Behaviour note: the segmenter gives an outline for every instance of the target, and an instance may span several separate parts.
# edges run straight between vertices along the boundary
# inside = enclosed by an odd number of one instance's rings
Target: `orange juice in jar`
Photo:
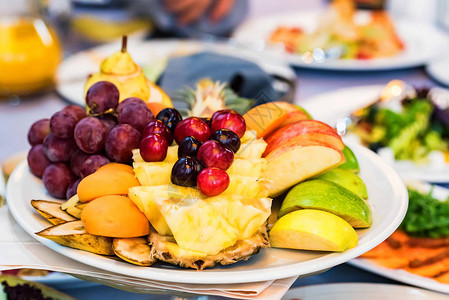
[[[52,86],[54,82],[54,78],[57,67],[61,59],[61,47],[54,30],[45,23],[42,19],[30,16],[20,16],[0,16],[0,96],[16,95],[25,95],[40,91]]]

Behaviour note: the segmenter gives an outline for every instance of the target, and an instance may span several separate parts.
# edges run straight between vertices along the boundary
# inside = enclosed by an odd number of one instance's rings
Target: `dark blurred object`
[[[354,0],[358,9],[377,10],[384,10],[386,7],[386,1],[384,0]]]
[[[247,0],[235,0],[229,13],[223,14],[223,18],[219,19],[216,15],[215,5],[226,4],[225,0],[208,0],[209,6],[201,16],[197,19],[193,18],[197,12],[193,10],[193,6],[197,5],[196,1],[150,0],[134,0],[129,3],[131,10],[138,16],[143,16],[148,17],[154,22],[159,33],[158,36],[171,36],[201,38],[206,38],[211,35],[216,36],[226,36],[242,22],[246,16],[248,11],[248,4]],[[187,3],[191,2],[186,8],[185,16],[181,16],[179,13],[181,2]],[[201,4],[206,1],[200,0]]]
[[[232,89],[241,97],[257,100],[255,105],[285,98],[294,88],[294,83],[288,83],[290,87],[289,91],[279,91],[275,89],[276,81],[289,81],[278,77],[276,78],[267,73],[254,63],[240,58],[216,54],[208,52],[203,52],[188,56],[177,57],[170,60],[164,72],[159,79],[158,83],[169,95],[173,95],[177,92],[186,87],[195,88],[198,81],[205,78],[209,78],[213,81],[227,82]]]

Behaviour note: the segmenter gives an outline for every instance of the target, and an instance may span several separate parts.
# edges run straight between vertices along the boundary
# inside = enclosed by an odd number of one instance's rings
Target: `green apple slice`
[[[370,227],[372,223],[372,216],[370,208],[364,200],[352,192],[332,182],[319,179],[315,179],[310,181],[302,182],[291,189],[285,198],[280,210],[279,215],[281,217],[293,211],[301,209],[316,209],[326,211],[334,214],[342,218],[355,228],[363,228]]]
[[[342,169],[347,169],[355,173],[359,173],[360,171],[359,164],[357,159],[355,155],[351,149],[346,145],[345,144],[345,148],[342,151],[347,161],[338,167]]]
[[[327,172],[316,177],[318,179],[326,180],[337,184],[349,190],[363,199],[367,200],[368,196],[367,189],[365,184],[361,178],[358,175],[347,169],[336,168]]]
[[[356,246],[358,242],[358,237],[355,231],[350,224],[341,218],[333,214],[324,211],[309,209],[304,209],[289,213],[279,219],[273,226],[270,232],[270,241],[271,247],[321,251],[337,251],[341,252]]]

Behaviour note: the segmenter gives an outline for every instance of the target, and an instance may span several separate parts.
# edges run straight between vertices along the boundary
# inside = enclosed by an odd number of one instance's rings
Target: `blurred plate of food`
[[[449,259],[447,255],[449,242],[448,220],[449,212],[449,190],[439,186],[433,186],[425,183],[414,181],[407,181],[409,193],[409,206],[406,216],[398,230],[385,241],[375,248],[349,263],[360,268],[397,281],[435,291],[449,293],[449,269],[448,265]]]
[[[401,81],[394,80],[385,86],[376,85],[345,88],[315,96],[304,101],[302,105],[317,119],[333,125],[338,126],[337,122],[344,122],[343,128],[349,125],[345,140],[351,140],[362,144],[377,152],[380,156],[405,178],[416,179],[432,182],[449,182],[449,163],[448,158],[449,140],[448,107],[449,91],[441,88],[421,89],[415,89]]]
[[[272,87],[283,99],[292,101],[295,87],[295,73],[291,68],[284,64],[276,62],[265,57],[254,51],[246,49],[241,49],[237,46],[228,42],[212,43],[206,42],[175,40],[158,40],[144,41],[130,40],[127,48],[137,65],[141,65],[145,75],[151,82],[156,82],[164,71],[171,58],[191,55],[203,52],[211,52],[217,54],[243,59],[253,63],[259,67],[272,78]],[[78,53],[68,58],[60,65],[57,76],[57,92],[65,99],[73,103],[84,106],[85,84],[88,76],[97,72],[102,61],[120,48],[120,43],[116,43],[108,44]]]
[[[354,300],[363,299],[367,300],[388,299],[395,299],[399,298],[405,300],[439,300],[446,299],[446,296],[439,294],[406,286],[389,284],[367,283],[336,283],[332,284],[322,284],[295,288],[288,291],[282,299],[287,300],[305,299],[310,300],[332,299],[337,300]]]
[[[314,11],[291,12],[261,17],[247,21],[235,31],[233,37],[240,42],[251,47],[256,47],[293,65],[299,67],[316,69],[339,70],[366,71],[396,69],[412,67],[421,65],[443,53],[448,44],[448,36],[432,25],[409,19],[392,18],[385,10],[356,10],[352,1],[334,1],[324,10]]]
[[[67,274],[62,273],[43,270],[29,269],[20,269],[14,270],[4,271],[0,272],[1,275],[6,276],[13,276],[19,280],[25,280],[47,285],[56,288],[82,288],[95,285],[99,285],[96,283],[82,280]]]

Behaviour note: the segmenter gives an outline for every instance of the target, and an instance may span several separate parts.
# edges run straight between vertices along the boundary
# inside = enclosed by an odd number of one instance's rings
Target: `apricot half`
[[[130,187],[138,186],[140,185],[133,172],[129,172],[128,167],[132,169],[131,167],[119,164],[109,164],[102,167],[92,174],[82,179],[77,188],[77,192],[80,202],[87,202],[99,197],[107,195],[127,195]]]
[[[85,228],[87,233],[101,236],[127,238],[138,237],[148,235],[150,231],[149,222],[145,216],[132,201],[128,197],[115,195],[110,195],[97,198],[95,201],[89,202],[84,208],[81,214],[81,219],[84,223]]]

